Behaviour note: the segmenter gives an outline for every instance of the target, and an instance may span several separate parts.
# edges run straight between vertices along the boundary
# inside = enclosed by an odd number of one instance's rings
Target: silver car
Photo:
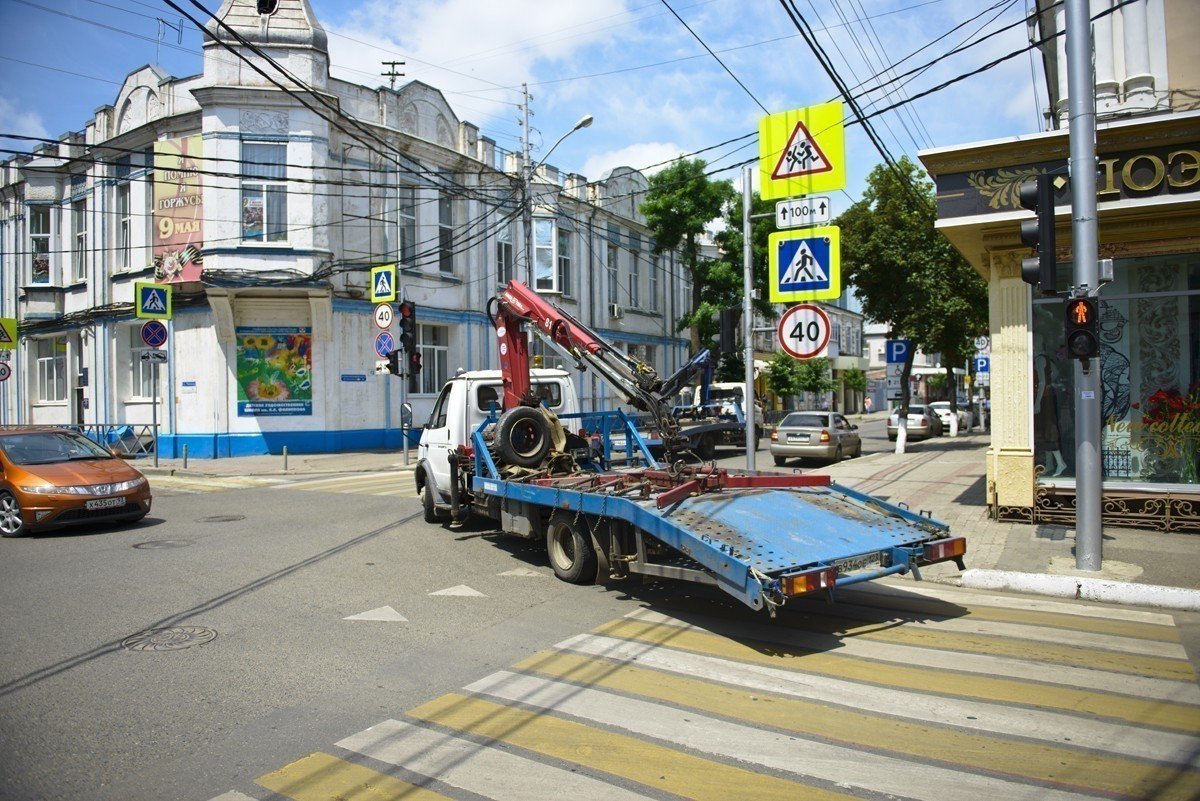
[[[909,404],[908,408],[906,437],[910,439],[925,439],[935,436],[941,436],[945,429],[939,416],[923,404]],[[899,426],[899,410],[892,411],[888,419],[886,428],[888,439],[893,441],[897,439]]]
[[[844,416],[836,412],[816,411],[792,412],[781,421],[771,435],[770,450],[776,466],[784,466],[788,458],[809,458],[838,462],[845,456],[853,457],[862,455],[862,444],[856,426],[851,424]]]

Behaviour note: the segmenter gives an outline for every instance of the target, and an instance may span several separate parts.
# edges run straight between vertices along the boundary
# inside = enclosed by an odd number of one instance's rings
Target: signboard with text
[[[200,134],[187,137],[154,142],[153,225],[153,262],[156,281],[171,283],[199,281],[202,269],[203,223],[202,188],[199,170],[202,162],[203,141]]]

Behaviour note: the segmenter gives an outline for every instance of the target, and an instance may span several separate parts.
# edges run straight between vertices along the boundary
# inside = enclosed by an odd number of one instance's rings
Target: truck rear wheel
[[[424,520],[427,523],[439,523],[440,519],[434,498],[433,489],[431,481],[427,478],[423,486],[422,497]]]
[[[549,423],[540,410],[526,406],[518,406],[505,413],[498,421],[495,440],[498,455],[503,463],[530,468],[539,466],[549,451],[552,443]]]
[[[551,566],[556,576],[563,581],[576,584],[592,584],[596,573],[597,558],[589,536],[582,523],[582,517],[577,518],[574,513],[557,512],[552,515],[547,528],[547,549]]]

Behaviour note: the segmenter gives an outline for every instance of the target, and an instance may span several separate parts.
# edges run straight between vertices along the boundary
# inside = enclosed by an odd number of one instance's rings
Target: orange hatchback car
[[[40,529],[110,520],[137,521],[149,513],[152,499],[148,481],[137,469],[82,435],[67,429],[14,427],[0,430],[0,532],[5,537],[14,537]]]

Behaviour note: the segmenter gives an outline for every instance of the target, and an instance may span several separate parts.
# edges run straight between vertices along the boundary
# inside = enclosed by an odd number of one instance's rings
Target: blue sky
[[[643,167],[757,130],[763,104],[771,113],[827,101],[838,94],[777,0],[668,0],[670,5],[746,87],[741,87],[660,0],[422,0],[311,0],[317,16],[328,32],[334,75],[371,86],[383,84],[381,60],[406,60],[404,80],[417,78],[442,90],[461,118],[473,122],[505,149],[518,150],[520,85],[527,82],[533,95],[535,155],[539,156],[586,112],[595,116],[595,124],[567,138],[549,161],[594,180],[615,165]],[[200,71],[200,33],[185,22],[181,42],[157,18],[178,26],[179,15],[156,0],[0,0],[0,132],[53,136],[80,129],[96,107],[113,103],[124,75],[149,62],[179,77]],[[1027,45],[1025,0],[796,0],[797,6],[848,85],[854,86],[974,16],[980,17],[904,62],[901,71],[919,67],[965,41],[1008,26],[1007,30],[908,79],[902,92],[915,94]],[[873,120],[892,155],[1037,131],[1046,94],[1039,61],[1024,55]],[[859,126],[847,127],[848,192],[836,204],[845,207],[880,158]],[[702,154],[716,166],[736,163],[756,154],[755,140],[744,140]],[[880,91],[859,100],[868,111],[898,101],[896,93],[875,104]]]

